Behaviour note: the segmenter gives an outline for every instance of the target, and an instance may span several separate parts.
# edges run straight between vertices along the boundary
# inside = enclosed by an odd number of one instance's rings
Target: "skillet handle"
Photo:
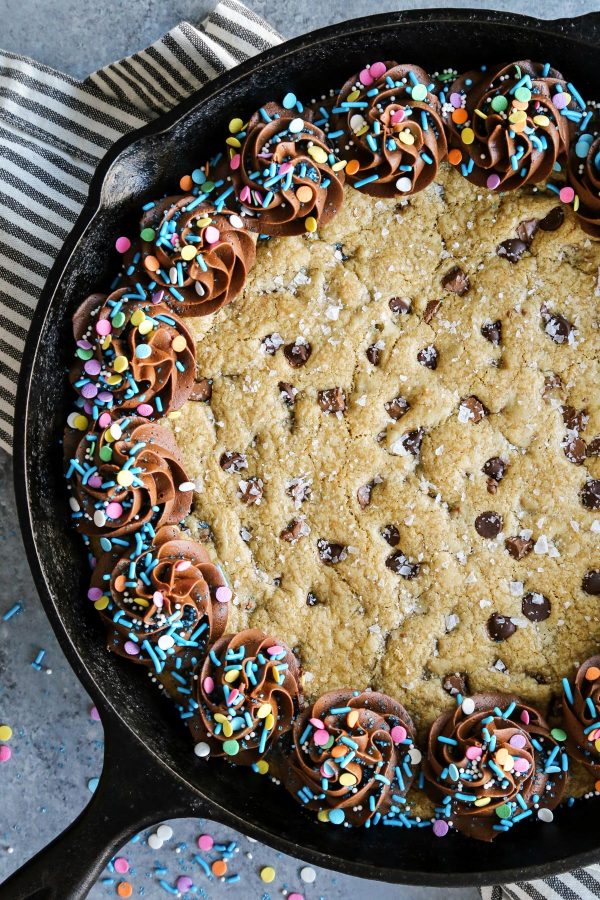
[[[207,811],[182,783],[164,772],[140,741],[111,715],[105,715],[105,752],[103,768],[99,783],[89,804],[70,826],[0,886],[0,897],[4,900],[84,900],[108,861],[137,832],[166,818],[190,815],[207,816]]]

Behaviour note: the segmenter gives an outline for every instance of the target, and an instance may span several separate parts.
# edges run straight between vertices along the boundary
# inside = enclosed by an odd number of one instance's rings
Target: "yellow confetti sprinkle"
[[[339,778],[339,782],[344,786],[349,787],[356,785],[356,777],[349,772],[344,772]]]
[[[109,597],[104,595],[94,602],[95,609],[101,611],[107,608],[109,603]]]
[[[139,606],[143,608],[145,608],[149,607],[149,602],[145,598],[139,597],[135,597],[134,599],[134,603]]]
[[[479,109],[475,109],[475,114],[479,116],[479,117],[483,119],[487,119],[487,115],[482,111]]]
[[[271,712],[265,719],[264,721],[265,727],[269,731],[273,729],[275,722],[274,716]]]
[[[176,335],[172,342],[172,347],[175,352],[179,353],[186,349],[187,345],[186,338],[182,335]]]
[[[85,431],[88,426],[88,420],[86,416],[82,415],[76,415],[73,419],[73,425],[76,430]]]
[[[360,91],[357,89],[349,93],[346,99],[347,102],[353,102],[359,98],[360,96]]]
[[[12,728],[8,724],[0,725],[0,741],[6,742],[10,740],[13,734]]]
[[[405,129],[399,133],[397,137],[400,142],[408,146],[414,145],[415,139],[413,135],[409,129]]]
[[[118,374],[113,374],[106,376],[106,383],[112,386],[120,384],[122,381],[121,375],[117,373]]]
[[[353,709],[348,713],[347,717],[347,721],[349,728],[354,728],[358,722],[359,716],[359,710]]]
[[[119,373],[125,372],[129,366],[129,362],[125,356],[117,356],[114,361],[113,366],[114,370]]]
[[[183,260],[187,261],[191,261],[197,255],[197,249],[191,245],[187,245],[182,248],[181,252],[181,256]]]
[[[325,810],[319,810],[318,814],[317,815],[318,820],[325,823],[329,821],[328,812]]]
[[[257,717],[260,719],[264,719],[272,712],[270,704],[266,703],[261,705],[257,711]]]
[[[261,760],[257,762],[256,767],[257,772],[261,775],[266,775],[269,770],[269,764],[265,760]]]
[[[274,881],[276,874],[275,869],[270,866],[266,866],[261,869],[260,874],[261,880],[266,883],[270,883]]]
[[[116,479],[119,485],[123,487],[128,487],[132,485],[134,480],[134,476],[128,469],[123,469],[117,474]]]
[[[317,145],[314,145],[308,148],[308,153],[315,162],[323,164],[327,162],[328,156],[326,151],[321,147]]]
[[[488,797],[482,797],[474,801],[474,805],[478,807],[482,807],[487,806],[490,802],[490,798]]]
[[[145,320],[141,322],[138,328],[140,334],[145,335],[149,334],[153,330],[154,326],[152,322],[148,317]]]
[[[238,670],[231,670],[224,674],[224,680],[228,683],[233,683],[238,679],[240,674]]]
[[[306,231],[311,232],[311,233],[316,232],[317,228],[317,221],[315,217],[310,216],[305,219],[305,225]]]
[[[239,118],[233,118],[229,124],[229,130],[231,134],[236,134],[243,130],[243,125],[244,125],[243,121]]]
[[[548,127],[550,124],[550,120],[548,116],[541,114],[533,117],[533,123],[541,127]]]
[[[241,147],[241,143],[239,139],[233,136],[226,138],[226,143],[227,145],[235,148],[239,148]]]
[[[211,224],[212,220],[211,218],[207,216],[202,216],[204,217],[198,219],[196,223],[199,228],[201,228],[205,227],[210,224]]]
[[[333,164],[332,169],[335,172],[341,171],[345,168],[347,164],[347,160],[339,160]]]
[[[144,311],[138,308],[132,313],[130,321],[135,326],[139,326],[143,322],[146,317]]]
[[[475,134],[473,130],[469,127],[463,129],[461,133],[461,139],[464,144],[469,145],[473,143],[475,139]]]

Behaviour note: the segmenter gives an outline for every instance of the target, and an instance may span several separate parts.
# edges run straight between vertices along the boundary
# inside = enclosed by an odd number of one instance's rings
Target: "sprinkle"
[[[11,618],[22,610],[22,605],[19,603],[15,603],[7,612],[3,614],[2,619],[3,621],[7,621],[11,619]]]
[[[491,190],[495,190],[501,184],[501,180],[498,174],[493,173],[488,176],[486,183],[487,187]]]
[[[121,236],[116,240],[115,245],[117,252],[124,254],[130,249],[131,245],[131,241],[125,236]]]
[[[123,857],[117,857],[114,861],[114,868],[117,873],[122,874],[126,874],[129,870],[129,864],[127,860]]]
[[[584,678],[589,681],[594,681],[600,678],[600,669],[594,666],[591,666],[586,670]]]
[[[0,763],[6,762],[10,760],[12,753],[11,749],[6,745],[2,745],[0,748]]]
[[[194,490],[195,486],[196,485],[192,482],[188,481],[186,482],[182,482],[179,486],[178,488],[180,492],[189,492]]]
[[[2,724],[4,725],[0,725],[0,741],[6,742],[10,740],[13,735],[13,731],[11,727],[6,724]]]
[[[316,218],[312,216],[310,216],[305,219],[305,227],[307,232],[312,233],[316,232],[318,225]]]
[[[551,735],[556,741],[563,742],[567,739],[567,734],[563,729],[559,728],[555,728],[550,731]]]
[[[98,777],[94,777],[90,779],[89,779],[87,783],[88,791],[89,789],[90,793],[94,793],[96,790],[98,786],[99,782],[99,778]]]
[[[392,728],[391,733],[392,741],[396,744],[400,744],[406,739],[407,735],[407,730],[403,726],[397,725]]]
[[[432,830],[436,837],[443,837],[448,834],[449,828],[447,822],[441,819],[439,819],[434,822]]]
[[[230,602],[233,596],[233,593],[229,587],[224,585],[222,585],[217,588],[215,595],[218,602],[222,603],[226,603]]]
[[[462,152],[458,149],[452,149],[448,154],[448,162],[452,165],[456,166],[460,164],[462,160]]]
[[[466,715],[470,715],[474,712],[475,708],[475,704],[472,698],[465,698],[461,705],[462,712]]]
[[[118,896],[124,898],[128,898],[132,896],[133,892],[133,888],[130,882],[123,881],[118,884],[117,888],[117,892]]]
[[[236,134],[243,130],[244,125],[243,120],[239,118],[233,118],[229,123],[229,130],[231,134]]]
[[[260,874],[261,880],[266,883],[270,883],[274,881],[276,873],[274,868],[270,866],[266,866],[261,869]]]
[[[406,176],[398,178],[396,182],[396,186],[397,190],[403,193],[408,193],[412,188],[412,182],[410,178]]]
[[[575,192],[573,188],[569,186],[564,186],[559,192],[559,196],[561,201],[566,204],[570,204],[573,200],[575,196]]]
[[[197,840],[197,844],[200,849],[204,851],[209,851],[213,848],[214,844],[214,840],[210,834],[204,834],[199,836]]]
[[[194,747],[194,754],[200,758],[207,758],[210,754],[210,746],[205,742],[198,742]]]
[[[550,823],[553,821],[554,817],[553,811],[547,808],[543,807],[538,810],[537,816],[539,820],[545,823]]]
[[[328,818],[331,823],[336,825],[340,825],[344,822],[345,818],[344,810],[340,809],[331,809],[328,814]]]
[[[225,875],[227,871],[227,862],[223,859],[217,859],[212,863],[211,868],[212,873],[217,877],[221,877]]]

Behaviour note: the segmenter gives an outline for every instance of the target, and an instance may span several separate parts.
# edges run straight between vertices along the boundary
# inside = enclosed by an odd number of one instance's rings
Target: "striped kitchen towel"
[[[216,75],[282,40],[267,23],[236,0],[222,0],[199,27],[183,22],[149,48],[113,64],[80,81],[24,57],[0,51],[0,446],[11,453],[15,393],[21,358],[28,327],[49,270],[84,203],[93,171],[113,142],[127,132],[140,127],[171,108]],[[600,868],[594,867],[547,880],[482,889],[482,900],[592,900],[600,897]]]
[[[30,321],[52,263],[83,206],[94,169],[113,143],[122,135],[144,125],[171,108],[221,72],[281,41],[280,36],[262,19],[237,0],[223,0],[197,28],[185,21],[147,49],[110,65],[80,81],[26,58],[0,50],[0,446],[11,453],[15,396],[21,356]]]

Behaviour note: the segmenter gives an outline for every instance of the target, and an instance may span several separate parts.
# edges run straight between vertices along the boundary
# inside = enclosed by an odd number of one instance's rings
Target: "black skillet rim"
[[[67,629],[63,627],[57,606],[46,584],[34,537],[30,511],[26,461],[28,448],[27,435],[31,377],[48,308],[53,301],[64,271],[81,238],[102,206],[102,194],[105,180],[123,152],[138,142],[166,132],[208,98],[276,61],[282,61],[289,55],[343,36],[357,37],[363,32],[376,32],[393,25],[422,24],[433,21],[439,24],[496,24],[534,34],[556,36],[563,32],[571,39],[588,46],[600,43],[600,13],[590,13],[571,19],[543,20],[501,11],[488,10],[432,8],[374,15],[334,24],[275,46],[223,73],[192,94],[173,109],[147,125],[126,135],[114,144],[100,162],[91,181],[88,198],[50,272],[33,316],[23,354],[15,407],[14,440],[14,485],[20,529],[32,575],[46,613],[69,664],[90,695],[97,699],[111,720],[118,722],[119,730],[135,738],[135,732],[92,678]],[[179,773],[167,766],[146,744],[145,749],[156,765],[165,769],[172,780],[190,791],[190,814],[194,814],[193,798],[199,798],[206,806],[206,814],[250,835],[281,851],[319,865],[361,877],[393,882],[448,887],[471,886],[540,878],[600,861],[600,848],[555,859],[551,862],[476,873],[457,871],[443,874],[377,867],[359,860],[352,862],[290,842],[241,819],[235,812],[219,807]]]

